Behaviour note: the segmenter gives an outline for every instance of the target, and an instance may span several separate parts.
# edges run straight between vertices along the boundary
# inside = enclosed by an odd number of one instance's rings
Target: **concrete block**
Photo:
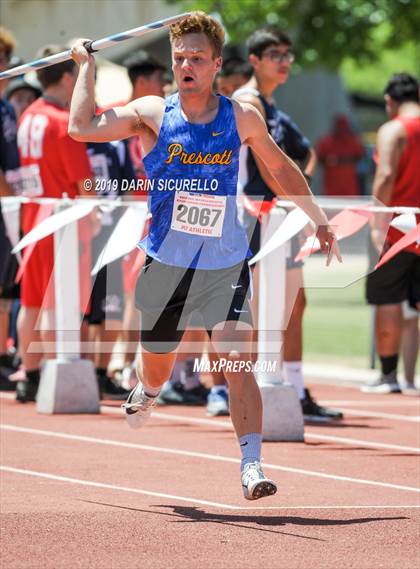
[[[277,383],[272,385],[266,384],[260,385],[260,389],[263,402],[263,440],[268,441],[304,441],[304,425],[300,402],[294,387],[288,384]]]
[[[37,397],[37,412],[50,414],[71,413],[99,413],[99,403],[100,397],[93,363],[89,360],[48,360],[43,367]]]

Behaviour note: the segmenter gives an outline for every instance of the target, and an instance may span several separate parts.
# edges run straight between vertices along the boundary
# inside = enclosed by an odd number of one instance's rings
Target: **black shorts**
[[[257,220],[246,211],[244,213],[244,225],[247,232],[249,243],[249,247],[253,257],[260,251],[261,245],[261,224],[259,220]],[[291,269],[303,267],[303,261],[295,261],[295,258],[300,251],[301,245],[299,234],[298,234],[286,243],[286,269]]]
[[[378,255],[376,253],[376,260],[372,244],[370,242],[370,270],[374,272],[369,273],[366,282],[366,297],[368,303],[374,305],[397,304],[402,302],[408,300],[411,306],[415,307],[420,301],[420,256],[414,253],[403,251],[398,254],[385,264],[378,269],[374,270]]]
[[[102,323],[106,320],[122,320],[124,309],[124,300],[121,267],[121,261],[117,260],[102,268],[94,278],[94,282],[90,300],[90,309],[85,318],[89,324],[98,325]]]
[[[19,298],[19,286],[15,284],[15,279],[18,269],[18,263],[16,257],[12,252],[12,246],[6,232],[6,229],[0,207],[0,299],[14,299]]]
[[[176,267],[163,264],[148,256],[138,279],[135,294],[136,306],[141,312],[141,343],[146,350],[155,353],[166,353],[174,351],[180,342],[184,332],[188,325],[191,313],[196,309],[201,315],[206,329],[210,335],[216,325],[228,321],[239,321],[252,325],[252,317],[249,302],[251,283],[250,271],[247,262],[224,269],[206,270]]]
[[[97,275],[93,277],[93,286],[91,294],[89,312],[85,315],[85,319],[89,324],[98,325],[102,323],[106,320],[122,320],[124,309],[124,299],[122,273],[122,263],[121,259],[117,259],[100,270]],[[94,238],[92,242],[92,261],[96,262],[112,232],[113,226],[105,226],[99,235]]]

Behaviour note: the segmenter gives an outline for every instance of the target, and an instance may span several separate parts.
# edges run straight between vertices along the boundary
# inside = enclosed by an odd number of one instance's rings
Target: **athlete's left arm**
[[[378,131],[376,147],[377,147],[377,166],[373,183],[373,196],[379,201],[385,205],[390,203],[394,184],[398,169],[398,165],[403,148],[405,132],[404,127],[399,121],[391,121],[384,124]]]
[[[314,222],[318,228],[317,233],[322,251],[329,254],[329,260],[335,255],[341,260],[339,249],[334,232],[328,225],[328,218],[318,205],[304,177],[295,163],[282,152],[268,132],[265,122],[260,113],[251,105],[235,102],[235,114],[239,136],[243,144],[247,144],[264,163],[271,176],[275,179],[286,195],[300,207]],[[280,188],[275,188],[275,194],[281,195]]]

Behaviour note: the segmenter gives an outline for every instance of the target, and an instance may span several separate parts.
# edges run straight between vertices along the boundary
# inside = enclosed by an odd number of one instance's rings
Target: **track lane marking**
[[[402,415],[395,413],[383,413],[378,411],[374,411],[358,409],[349,409],[346,407],[343,411],[345,416],[346,415],[357,417],[369,417],[381,419],[389,419],[393,421],[401,421],[411,423],[420,423],[420,415]],[[109,405],[101,405],[101,411],[113,409],[111,410],[115,413],[117,409],[121,413],[122,413],[120,409]],[[0,399],[14,399],[16,396],[9,394],[0,394]],[[320,401],[321,404],[334,404],[334,402]],[[358,402],[352,401],[348,403],[350,404],[358,406]],[[159,412],[153,412],[154,417],[159,416]],[[347,403],[343,401],[340,405],[344,405]],[[360,404],[366,403],[368,402],[360,402]],[[211,418],[206,420],[211,422]],[[376,403],[374,401],[370,404]],[[336,405],[339,405],[337,401]],[[161,414],[163,418],[164,414]],[[419,402],[418,406],[420,406]]]
[[[42,430],[16,426],[16,425],[5,424],[0,427],[3,430],[70,440],[128,448],[152,452],[184,456],[222,462],[226,462],[238,464],[241,462],[238,458],[227,457],[220,455],[162,447],[99,438],[52,431]],[[283,466],[264,462],[264,468],[276,470],[309,476],[337,480],[359,484],[375,486],[405,491],[420,493],[420,488],[409,486],[398,485],[390,483],[349,477],[315,471]]]
[[[413,416],[387,413],[367,410],[367,411],[356,409],[345,408],[341,411],[343,411],[344,415],[359,416],[365,417],[380,418],[388,419],[398,421],[409,422],[413,422],[420,423],[420,416],[414,415]]]
[[[367,400],[342,400],[324,399],[318,400],[318,403],[322,405],[339,405],[344,406],[348,405],[353,406],[360,406],[387,407],[420,407],[420,398],[415,398],[413,397],[409,399],[407,397],[405,401],[395,401],[373,400],[365,401]]]
[[[88,486],[135,493],[149,496],[175,500],[184,502],[193,503],[215,507],[226,509],[237,509],[236,506],[188,497],[181,496],[127,487],[79,479],[30,470],[16,468],[3,465],[0,465],[0,470],[7,472],[27,475],[45,478],[52,480],[59,481]]]
[[[131,488],[66,477],[45,473],[1,465],[0,470],[5,472],[41,477],[49,479],[77,484],[97,487],[141,494],[156,497],[162,497],[204,505],[212,506],[225,509],[250,511],[255,510],[284,510],[342,510],[377,509],[381,510],[392,509],[420,509],[420,505],[343,505],[341,506],[335,505],[315,506],[317,505],[305,506],[238,506],[192,498],[169,494],[143,490],[135,488]]]
[[[396,445],[385,443],[374,442],[357,439],[339,437],[331,435],[326,435],[318,433],[305,433],[305,438],[313,439],[323,441],[335,442],[339,443],[350,444],[348,445],[354,444],[368,448],[373,448],[390,450],[403,451],[409,452],[415,454],[420,453],[420,448],[416,447],[411,447],[399,445]]]
[[[420,509],[420,505],[350,505],[300,506],[238,506],[175,495],[139,489],[113,485],[109,484],[55,475],[48,473],[17,468],[4,465],[0,465],[0,470],[9,473],[26,475],[45,478],[56,481],[68,482],[74,484],[83,485],[133,493],[156,497],[167,498],[185,502],[194,503],[225,509],[236,510],[244,510],[248,511],[257,510],[261,511],[269,510],[273,511],[278,510],[282,511],[299,510],[357,510],[361,509],[365,510],[374,509],[382,510],[393,509]]]
[[[370,448],[378,448],[382,449],[408,452],[416,454],[420,453],[420,448],[400,445],[396,445],[388,443],[383,443],[330,435],[326,435],[319,433],[305,432],[305,439],[323,440],[338,443],[352,445],[356,444]],[[221,428],[228,428],[233,431],[232,423],[228,421],[213,419],[208,419],[189,417],[184,417],[180,415],[157,412],[153,412],[152,418],[156,418],[171,421],[214,426]],[[107,407],[107,412],[122,414],[120,409],[113,407]]]
[[[305,432],[305,438],[316,440],[322,440],[350,445],[356,444],[368,448],[378,448],[388,450],[407,452],[418,454],[420,452],[420,448],[376,442],[343,437],[324,435],[319,433]],[[154,411],[152,417],[165,420],[194,424],[214,426],[220,428],[228,428],[233,431],[232,422],[221,420],[214,418],[210,419],[190,417],[187,417],[175,414],[165,413]],[[118,407],[103,405],[100,408],[101,413],[120,414],[123,418],[123,411]],[[10,394],[0,394],[0,398],[11,399]],[[362,415],[366,415],[364,412]]]

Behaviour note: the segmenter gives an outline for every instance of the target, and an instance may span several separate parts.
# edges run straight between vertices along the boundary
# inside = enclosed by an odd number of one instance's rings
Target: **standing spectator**
[[[132,100],[147,96],[153,96],[164,97],[164,87],[167,82],[166,75],[166,67],[152,55],[147,52],[142,50],[138,50],[122,62],[127,69],[131,84],[133,89],[131,99]],[[132,136],[128,140],[130,154],[135,170],[137,178],[142,179],[146,178],[143,162],[143,153],[140,136]],[[147,127],[144,127],[144,134],[147,135]]]
[[[18,121],[25,110],[31,104],[41,95],[41,91],[40,87],[37,83],[29,81],[23,77],[19,77],[10,81],[6,89],[6,97],[14,109],[16,116],[16,120]]]
[[[126,256],[123,261],[123,279],[125,298],[125,306],[123,320],[123,330],[121,338],[124,351],[124,357],[122,373],[122,377],[126,385],[136,381],[134,361],[136,357],[136,347],[138,342],[139,316],[134,304],[134,295],[136,279],[132,273],[134,266],[144,263],[144,253],[136,249]],[[131,101],[144,96],[164,97],[164,87],[167,82],[165,74],[167,69],[160,61],[144,50],[138,50],[123,61],[128,74],[132,87]],[[146,176],[143,163],[143,152],[141,136],[147,138],[151,134],[145,126],[141,135],[130,136],[127,140],[128,151],[134,170],[137,180],[145,180]],[[132,193],[129,198],[147,200],[147,189]]]
[[[7,342],[12,299],[16,297],[16,289],[14,282],[17,266],[15,258],[11,253],[11,244],[7,235],[5,224],[0,207],[0,390],[12,390],[13,384],[8,380],[8,376],[13,369],[13,359],[7,352]],[[14,195],[13,187],[8,181],[10,175],[18,172],[20,164],[17,146],[17,137],[16,120],[13,108],[3,97],[4,90],[8,84],[4,81],[0,81],[0,197]],[[3,28],[0,28],[0,71],[6,70],[16,43],[11,33]]]
[[[118,338],[121,327],[124,310],[124,301],[122,275],[122,259],[117,259],[101,269],[94,277],[89,310],[85,318],[89,325],[89,340],[95,343],[96,349],[93,358],[100,391],[102,398],[125,399],[129,392],[120,386],[107,373],[113,347]],[[95,196],[113,200],[120,194],[121,184],[124,179],[130,183],[136,177],[128,154],[126,141],[117,141],[112,143],[106,142],[88,143],[88,152],[92,171],[100,187],[105,189]],[[115,228],[116,224],[124,212],[124,208],[118,208],[114,211],[104,210],[101,219],[101,230],[94,238],[92,242],[92,266],[94,264],[105,247]]]
[[[377,352],[381,363],[381,375],[377,380],[362,387],[363,391],[377,393],[399,392],[400,388],[397,379],[397,368],[403,327],[402,302],[408,300],[411,306],[420,309],[420,252],[416,242],[400,252],[377,270],[373,270],[379,255],[401,238],[401,233],[392,227],[388,229],[388,223],[382,214],[376,214],[371,223],[371,271],[368,276],[366,292],[368,303],[376,306],[375,334]],[[420,119],[419,86],[418,81],[411,75],[404,73],[393,75],[384,89],[384,96],[387,113],[390,119],[378,131],[376,150],[376,159],[377,167],[373,185],[373,196],[381,203],[390,207],[401,206],[420,207],[420,170],[419,166],[420,146]]]
[[[309,183],[316,164],[316,154],[309,141],[287,114],[277,108],[273,96],[275,89],[287,81],[294,58],[291,39],[281,30],[272,27],[256,30],[248,40],[249,60],[253,68],[253,78],[233,95],[240,100],[251,104],[257,108],[264,118],[272,138],[283,151],[300,166],[306,179]],[[302,358],[303,358],[303,317],[306,304],[303,277],[302,263],[294,260],[301,245],[297,236],[291,239],[289,254],[287,260],[285,322],[289,323],[283,335],[283,374],[286,381],[294,386],[300,400],[304,419],[320,421],[342,419],[342,412],[319,406],[304,385]],[[242,160],[246,160],[244,183],[244,193],[251,199],[262,199],[270,202],[279,194],[278,186],[260,159],[249,150],[247,154],[242,154]],[[260,223],[251,216],[244,214],[250,236],[250,247],[254,256],[260,250]],[[258,314],[258,276],[259,272],[257,267],[255,281],[254,312]]]
[[[18,140],[22,166],[28,166],[26,170],[32,190],[32,197],[61,198],[65,192],[70,199],[85,194],[85,180],[91,177],[91,170],[85,144],[76,142],[67,135],[69,115],[68,107],[77,77],[78,69],[73,61],[69,60],[40,70],[36,73],[43,90],[43,95],[28,107],[19,121]],[[36,396],[40,377],[40,364],[43,354],[28,352],[29,343],[36,340],[49,341],[54,340],[53,327],[53,314],[54,301],[52,288],[49,284],[54,264],[54,240],[52,235],[41,240],[35,245],[22,277],[21,294],[22,307],[18,319],[18,330],[24,367],[27,381],[19,381],[17,387],[17,400],[21,402],[34,401]],[[24,206],[22,223],[24,233],[29,232],[35,225],[39,208],[37,204],[31,203]],[[47,46],[41,52],[40,57],[51,55],[65,50],[57,46]],[[42,314],[42,329],[40,334],[37,328],[38,316]],[[80,243],[87,251],[87,243]]]
[[[223,62],[222,68],[216,79],[216,90],[221,94],[227,97],[231,97],[235,91],[249,81],[253,73],[252,66],[247,62],[240,58],[230,58]]]
[[[323,167],[324,173],[323,187],[324,195],[331,196],[357,196],[362,195],[357,173],[357,163],[364,157],[364,148],[359,136],[354,133],[350,126],[349,120],[345,115],[339,114],[334,117],[332,132],[319,140],[316,150],[319,160]]]

